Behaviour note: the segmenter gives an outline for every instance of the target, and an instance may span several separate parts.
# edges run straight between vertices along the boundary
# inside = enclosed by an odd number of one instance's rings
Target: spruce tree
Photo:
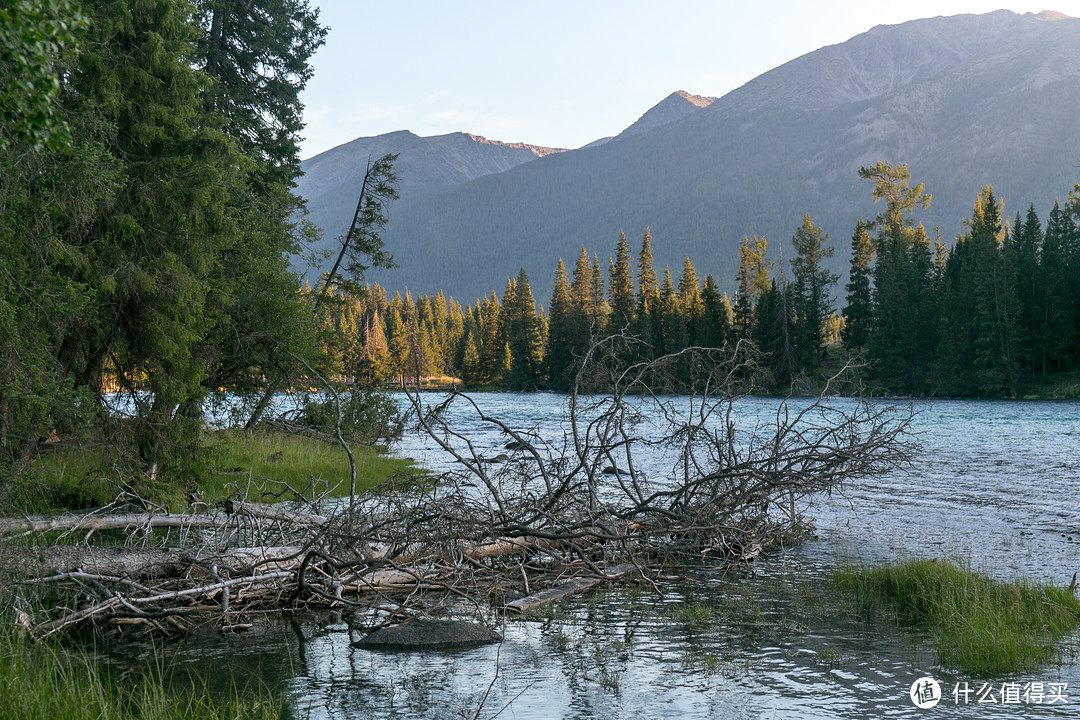
[[[653,264],[650,229],[646,228],[638,261],[638,287],[636,337],[653,350],[644,351],[646,355],[653,356],[658,345],[660,316],[660,292]]]
[[[555,280],[550,307],[550,315],[545,356],[546,356],[547,375],[553,387],[564,388],[567,384],[566,376],[573,363],[575,346],[572,289],[561,257],[557,264]]]
[[[791,290],[791,302],[794,315],[797,319],[793,334],[793,346],[796,365],[801,368],[813,368],[818,366],[823,355],[823,326],[831,308],[831,288],[840,277],[826,268],[825,263],[833,254],[833,248],[827,245],[828,236],[814,224],[809,215],[805,215],[802,224],[791,239],[797,256],[792,260],[793,280]]]
[[[734,332],[738,338],[752,338],[754,333],[754,309],[759,297],[770,289],[769,276],[772,264],[767,254],[767,242],[765,238],[754,235],[752,240],[745,236],[739,248],[739,270],[736,276],[738,288],[734,309]]]
[[[1002,248],[1007,282],[1015,302],[1015,355],[1018,375],[1028,382],[1035,381],[1037,367],[1036,356],[1040,332],[1040,275],[1039,258],[1042,242],[1042,227],[1032,204],[1022,222],[1020,212],[1016,215],[1012,232],[1006,239]]]
[[[846,291],[846,305],[843,311],[845,321],[842,337],[844,347],[851,349],[860,349],[866,346],[871,328],[871,304],[872,300],[870,282],[873,257],[873,249],[866,222],[859,220],[852,238],[849,280],[845,287]]]
[[[1043,374],[1051,369],[1062,368],[1067,365],[1067,349],[1069,344],[1070,280],[1068,272],[1069,258],[1069,237],[1072,227],[1067,213],[1057,200],[1048,216],[1040,260],[1040,286],[1042,290],[1041,313],[1043,320],[1039,345]]]
[[[520,390],[533,390],[537,388],[542,377],[543,367],[543,341],[540,324],[535,303],[526,273],[522,267],[516,279],[509,282],[504,297],[503,311],[506,342],[510,356],[510,371],[506,381],[509,387]]]
[[[615,258],[610,260],[609,281],[609,304],[611,312],[608,321],[608,334],[614,334],[630,327],[634,319],[634,292],[630,253],[625,234],[621,233],[616,247]]]
[[[700,343],[704,318],[705,309],[697,274],[693,264],[687,255],[684,260],[684,265],[678,286],[678,295],[679,307],[685,322],[687,339],[689,344],[696,345]]]
[[[658,347],[658,354],[667,354],[679,352],[689,345],[684,316],[681,309],[679,296],[675,288],[669,268],[665,267],[664,278],[660,293],[660,327]]]
[[[921,183],[911,187],[908,166],[879,162],[873,166],[860,168],[859,176],[874,183],[873,195],[875,202],[885,200],[885,207],[872,223],[876,231],[873,249],[876,256],[873,271],[872,324],[867,342],[869,355],[874,362],[874,372],[881,383],[893,391],[918,394],[925,389],[934,354],[935,335],[927,329],[933,326],[915,310],[933,299],[925,296],[931,286],[932,263],[923,261],[922,242],[912,216],[916,209],[927,207],[932,199]]]
[[[722,347],[727,340],[731,330],[731,308],[727,300],[726,294],[721,295],[714,278],[711,274],[706,277],[702,290],[701,297],[703,310],[696,343],[705,347]]]
[[[1016,393],[1014,310],[1011,287],[1006,274],[1001,245],[1005,234],[1000,215],[1000,207],[991,187],[985,185],[976,200],[966,233],[959,237],[947,261],[942,301],[942,316],[940,349],[938,353],[943,389],[953,394],[991,396]]]

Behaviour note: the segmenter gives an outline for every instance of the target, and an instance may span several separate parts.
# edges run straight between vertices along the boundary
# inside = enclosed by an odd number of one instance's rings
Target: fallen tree
[[[650,361],[627,362],[638,350],[632,339],[616,335],[594,344],[582,359],[567,403],[566,432],[545,437],[535,429],[518,428],[486,412],[474,398],[455,390],[430,406],[417,390],[407,394],[416,425],[447,453],[451,468],[435,479],[390,484],[332,505],[312,497],[306,508],[267,506],[235,500],[208,512],[173,515],[155,513],[0,519],[0,534],[85,533],[82,547],[7,547],[0,555],[0,568],[18,580],[20,598],[42,587],[64,602],[19,616],[34,631],[47,634],[83,622],[143,625],[168,632],[181,631],[196,619],[235,629],[246,626],[247,613],[301,606],[362,607],[373,626],[410,617],[415,608],[464,602],[483,614],[493,608],[525,609],[619,577],[652,582],[669,568],[681,566],[744,567],[776,545],[793,541],[807,528],[801,513],[806,499],[841,487],[850,480],[887,471],[907,461],[915,447],[909,435],[913,407],[872,404],[861,399],[829,400],[844,372],[829,380],[819,398],[778,401],[774,412],[759,418],[740,418],[739,403],[761,372],[753,346],[743,343],[724,349],[692,348]],[[493,461],[490,447],[477,447],[468,431],[472,423],[497,429],[510,453]],[[134,547],[111,549],[85,546],[95,528],[125,528]],[[451,407],[467,411],[466,427],[449,421]],[[157,533],[174,531],[172,548],[157,547]],[[641,468],[644,457],[663,470],[648,476]]]

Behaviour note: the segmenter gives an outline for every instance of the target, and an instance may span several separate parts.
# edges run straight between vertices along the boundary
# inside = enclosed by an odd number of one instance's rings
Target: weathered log
[[[33,533],[62,530],[67,531],[90,531],[137,528],[142,529],[165,528],[221,529],[238,517],[269,520],[304,527],[321,527],[329,523],[330,519],[324,516],[255,503],[229,501],[223,504],[223,510],[202,514],[176,514],[158,513],[86,514],[68,513],[18,518],[0,518],[0,534]]]
[[[159,548],[44,546],[24,547],[0,545],[0,569],[9,576],[31,578],[64,574],[79,570],[89,573],[132,578],[177,577],[190,569],[196,559],[194,550]],[[196,558],[202,563],[213,562],[245,572],[255,567],[279,567],[283,563],[299,563],[304,548],[297,546],[235,548],[211,554],[203,553]]]
[[[604,581],[618,578],[635,570],[637,566],[632,563],[625,563],[613,567],[604,571],[604,575],[573,578],[557,585],[511,602],[506,605],[506,609],[523,612],[539,606],[589,589]]]
[[[468,544],[463,547],[463,556],[475,560],[485,559],[518,553],[522,553],[542,546],[541,542],[532,537],[519,536],[510,538],[499,538],[492,542],[477,544]]]
[[[207,514],[126,513],[122,514],[81,514],[67,513],[45,516],[30,516],[22,518],[0,518],[0,534],[37,533],[52,531],[90,531],[138,528],[185,528],[218,529],[226,526],[232,519],[226,513],[216,512]]]
[[[226,513],[290,524],[303,527],[320,527],[328,524],[332,518],[315,514],[290,510],[276,506],[258,503],[227,501],[221,505]]]

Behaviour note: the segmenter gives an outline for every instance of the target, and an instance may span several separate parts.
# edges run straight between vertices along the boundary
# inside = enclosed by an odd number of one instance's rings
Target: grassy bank
[[[837,584],[855,592],[861,612],[872,615],[880,611],[895,612],[900,620],[931,630],[937,639],[940,662],[945,666],[983,675],[1009,673],[1031,668],[1052,660],[1058,655],[1059,641],[1080,624],[1080,605],[1071,590],[1022,580],[1005,583],[945,562],[933,560],[910,560],[887,566],[872,568],[848,568],[837,573]]]
[[[328,492],[332,496],[347,496],[350,489],[349,465],[345,451],[340,445],[300,435],[292,435],[271,431],[246,432],[238,428],[208,434],[204,444],[208,451],[208,465],[202,485],[208,498],[227,497],[237,488],[250,490],[249,495],[253,500],[265,492],[267,502],[287,487],[304,491]],[[419,471],[410,460],[388,456],[377,447],[362,445],[350,445],[356,463],[358,491],[369,489],[396,475]],[[287,491],[280,499],[292,499]]]
[[[200,453],[185,478],[171,478],[166,470],[151,479],[140,469],[126,466],[106,444],[47,447],[13,483],[7,506],[27,514],[98,507],[113,501],[123,491],[129,491],[176,511],[184,510],[195,495],[208,505],[239,492],[249,499],[269,502],[294,499],[293,489],[311,497],[312,492],[340,496],[349,494],[349,463],[342,446],[315,438],[267,430],[248,432],[237,429],[204,432],[200,439]],[[377,447],[358,444],[351,446],[356,461],[358,490],[368,489],[398,474],[418,472],[410,460],[391,457]]]
[[[136,681],[126,680],[120,685],[79,655],[69,655],[50,643],[36,644],[10,631],[0,630],[0,718],[7,720],[208,720],[269,720],[283,717],[284,705],[265,687],[237,688],[226,697],[211,697],[204,688],[193,685],[186,689],[167,684],[160,670],[152,669]]]

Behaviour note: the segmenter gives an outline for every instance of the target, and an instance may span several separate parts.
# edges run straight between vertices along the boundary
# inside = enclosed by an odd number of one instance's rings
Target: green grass
[[[246,432],[237,428],[208,434],[203,444],[208,450],[208,467],[203,480],[204,502],[228,496],[236,488],[248,492],[249,499],[270,501],[287,486],[302,492],[327,492],[333,496],[348,496],[350,488],[349,465],[346,453],[340,445],[299,435],[291,435],[270,431]],[[375,447],[350,444],[356,463],[358,492],[371,488],[396,475],[420,473],[410,460],[390,457]],[[293,499],[291,492],[280,496],[281,500]]]
[[[77,510],[107,505],[126,490],[178,512],[188,507],[190,492],[199,492],[207,505],[240,491],[249,500],[273,501],[295,499],[289,487],[309,497],[314,493],[344,496],[349,494],[349,461],[341,445],[304,436],[261,430],[253,432],[231,429],[205,432],[201,438],[201,450],[190,474],[182,479],[172,479],[165,471],[152,481],[139,470],[117,460],[105,445],[46,448],[24,473],[13,481],[7,507],[31,514],[62,510]],[[357,465],[357,491],[363,491],[402,474],[421,475],[410,460],[390,457],[376,447],[350,443]]]
[[[109,478],[116,476],[107,451],[102,447],[80,448],[47,448],[33,461],[28,470],[13,480],[9,503],[26,513],[38,513],[58,509],[81,509],[104,505],[116,497],[119,490],[117,483]]]
[[[985,675],[1015,672],[1039,666],[1059,657],[1059,641],[1080,624],[1080,603],[1068,589],[1021,580],[1005,583],[945,562],[934,560],[910,560],[883,567],[846,569],[837,573],[837,584],[855,591],[861,612],[873,614],[878,609],[892,609],[902,620],[928,629],[935,635],[941,664],[948,667]]]
[[[7,720],[241,720],[269,720],[282,717],[285,710],[283,703],[264,687],[245,689],[235,688],[222,698],[209,695],[204,687],[177,688],[167,683],[161,670],[153,667],[137,681],[118,684],[80,655],[67,655],[55,643],[36,644],[10,631],[0,631],[0,718]]]
[[[708,605],[699,602],[692,605],[686,603],[682,603],[677,606],[673,613],[674,619],[681,624],[693,627],[701,627],[709,625],[714,621],[714,615],[713,608]]]

